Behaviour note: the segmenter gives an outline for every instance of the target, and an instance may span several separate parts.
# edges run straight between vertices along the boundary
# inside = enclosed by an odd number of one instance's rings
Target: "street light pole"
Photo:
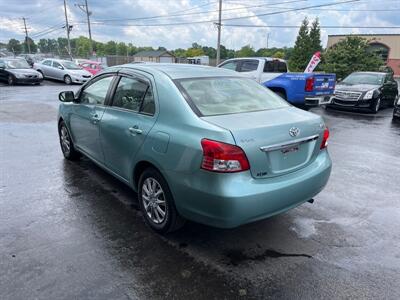
[[[67,38],[68,46],[67,50],[69,55],[72,61],[71,47],[70,42],[70,29],[68,21],[67,11],[66,0],[64,0],[64,4],[65,18],[66,24]]]
[[[222,7],[222,0],[219,0],[219,14],[217,27],[218,31],[217,46],[217,50],[216,65],[218,65],[220,60],[220,48],[221,30],[221,25]]]

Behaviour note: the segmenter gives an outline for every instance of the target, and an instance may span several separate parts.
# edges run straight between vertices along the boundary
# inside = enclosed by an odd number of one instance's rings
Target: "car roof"
[[[155,72],[160,72],[165,74],[172,79],[194,78],[203,77],[217,77],[230,76],[241,77],[237,72],[225,69],[207,66],[195,65],[188,64],[166,63],[142,63],[138,64],[127,64],[119,66],[126,69],[134,69],[152,73]]]
[[[385,75],[389,73],[385,72],[380,72],[364,71],[359,71],[351,73],[354,74],[361,74],[359,73],[364,74],[379,75]]]
[[[252,59],[261,60],[259,59],[264,60],[270,61],[277,60],[283,62],[287,62],[284,59],[271,57],[239,57],[237,58],[231,58],[224,61],[225,63],[225,61],[236,60],[250,60]],[[222,61],[221,63],[223,63]]]

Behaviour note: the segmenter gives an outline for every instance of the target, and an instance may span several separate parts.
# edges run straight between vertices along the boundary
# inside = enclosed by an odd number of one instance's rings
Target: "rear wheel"
[[[8,85],[14,85],[15,83],[15,78],[11,75],[9,75],[7,79],[8,83]]]
[[[59,137],[61,149],[63,154],[66,159],[70,160],[74,160],[79,159],[80,155],[80,153],[79,152],[75,150],[74,145],[70,136],[68,129],[65,124],[62,120],[59,125]]]
[[[64,78],[64,80],[65,84],[70,85],[72,82],[72,80],[70,76],[69,75],[65,75]]]
[[[146,223],[150,227],[157,232],[162,234],[174,231],[180,228],[184,225],[184,219],[181,218],[178,213],[175,206],[173,197],[166,181],[160,173],[155,168],[147,168],[141,175],[139,181],[138,191],[139,205]]]

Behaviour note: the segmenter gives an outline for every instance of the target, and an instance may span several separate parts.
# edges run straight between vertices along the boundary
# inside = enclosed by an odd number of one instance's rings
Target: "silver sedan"
[[[67,60],[51,59],[46,59],[38,63],[34,63],[34,68],[42,74],[44,78],[47,78],[64,81],[66,84],[77,83],[82,84],[89,80],[93,75],[73,62]]]

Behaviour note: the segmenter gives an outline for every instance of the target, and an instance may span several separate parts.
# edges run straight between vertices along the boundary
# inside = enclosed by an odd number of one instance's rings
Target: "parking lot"
[[[329,151],[333,161],[333,170],[328,186],[316,197],[314,204],[307,203],[282,215],[230,230],[217,229],[189,222],[181,231],[162,237],[154,233],[145,226],[136,204],[136,195],[127,187],[86,159],[76,162],[65,161],[59,148],[56,119],[59,92],[67,89],[77,90],[79,86],[67,86],[60,83],[45,80],[41,86],[0,86],[0,282],[0,299],[159,299],[170,298],[233,299],[237,298],[262,299],[274,298],[293,299],[376,299],[400,299],[400,293],[400,123],[392,123],[392,108],[383,109],[376,115],[313,108],[312,112],[322,115],[330,129]]]

